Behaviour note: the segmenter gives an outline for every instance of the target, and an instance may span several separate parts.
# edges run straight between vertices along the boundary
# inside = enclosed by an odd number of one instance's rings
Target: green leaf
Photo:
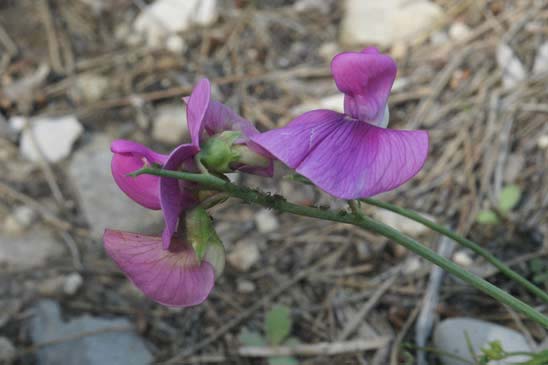
[[[493,211],[489,210],[485,210],[479,212],[476,218],[476,221],[481,224],[495,224],[499,223],[499,220],[497,216]]]
[[[280,357],[282,356],[278,357],[272,357],[268,358],[268,361],[269,365],[298,365],[299,363],[297,359],[293,357],[289,356]]]
[[[542,259],[538,258],[533,258],[529,263],[529,267],[532,272],[538,274],[544,272],[547,267],[547,266]]]
[[[521,197],[521,189],[516,185],[506,185],[501,192],[499,202],[499,208],[501,212],[506,213],[513,209],[519,201]]]
[[[244,327],[240,332],[238,336],[239,341],[243,344],[247,346],[254,346],[259,347],[266,346],[266,342],[262,335],[257,332],[251,331]]]
[[[265,329],[267,338],[270,344],[275,346],[281,344],[285,338],[289,335],[291,328],[292,323],[291,322],[290,311],[288,307],[282,306],[275,306],[266,314],[265,323]]]

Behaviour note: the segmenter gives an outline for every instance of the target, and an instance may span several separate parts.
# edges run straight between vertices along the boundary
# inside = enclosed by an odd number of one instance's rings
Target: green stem
[[[354,225],[382,235],[412,251],[476,288],[491,296],[500,302],[507,305],[547,328],[548,328],[548,318],[530,306],[501,289],[463,269],[458,265],[434,252],[411,238],[388,226],[367,217],[362,217],[342,211],[338,212],[311,207],[302,206],[290,203],[280,196],[270,195],[244,187],[239,187],[214,176],[201,174],[164,170],[148,167],[137,171],[131,175],[148,174],[185,180],[201,184],[211,189],[228,193],[232,197],[239,198],[245,202],[259,205],[283,212],[309,217]]]
[[[544,291],[513,270],[486,250],[474,242],[459,235],[445,227],[438,224],[422,216],[416,212],[374,199],[369,198],[360,200],[367,203],[393,212],[420,223],[433,230],[452,239],[461,245],[471,250],[484,258],[498,269],[504,274],[518,283],[544,301],[548,303],[548,294]]]

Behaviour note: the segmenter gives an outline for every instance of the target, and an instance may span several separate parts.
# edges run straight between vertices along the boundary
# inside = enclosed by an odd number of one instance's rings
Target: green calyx
[[[230,166],[233,163],[237,162],[240,156],[238,152],[233,150],[233,143],[241,136],[240,132],[226,131],[210,138],[201,146],[201,150],[198,155],[199,159],[206,168],[210,171],[218,173],[225,173],[233,171]]]
[[[186,240],[192,245],[197,257],[200,262],[205,261],[212,265],[214,269],[216,277],[220,276],[224,270],[225,262],[225,254],[224,247],[214,228],[213,223],[206,210],[203,207],[199,206],[187,212],[185,219],[186,229]]]

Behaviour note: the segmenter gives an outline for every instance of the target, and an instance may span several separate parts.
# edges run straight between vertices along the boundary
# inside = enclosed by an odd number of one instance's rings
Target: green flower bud
[[[213,222],[207,212],[203,207],[199,206],[188,211],[185,218],[186,230],[186,241],[191,244],[200,262],[205,261],[212,265],[214,269],[216,278],[222,274],[225,264],[225,252],[224,247],[213,226]]]
[[[198,156],[200,160],[208,170],[219,173],[226,173],[232,171],[230,164],[237,161],[240,155],[236,152],[232,151],[232,147],[235,140],[240,137],[240,132],[226,131],[218,135],[210,138],[201,146],[201,150]]]

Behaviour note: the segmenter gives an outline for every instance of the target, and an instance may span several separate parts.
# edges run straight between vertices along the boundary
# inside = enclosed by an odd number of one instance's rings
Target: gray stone
[[[70,91],[71,97],[77,101],[81,101],[85,103],[92,103],[102,99],[111,86],[108,78],[100,75],[88,73],[90,74],[83,74],[77,77]]]
[[[23,130],[20,143],[21,154],[27,159],[34,162],[41,161],[43,157],[50,162],[57,162],[65,158],[70,154],[73,144],[83,132],[83,127],[74,116],[63,116],[65,117],[53,118],[38,117],[32,120],[29,127]]]
[[[367,1],[361,0],[345,0],[345,11],[341,26],[341,42],[345,44],[377,44],[383,46],[390,46],[397,42],[408,41],[422,32],[429,30],[443,14],[442,10],[439,5],[427,0],[418,0],[412,1],[400,0]]]
[[[11,364],[15,358],[16,354],[16,350],[14,346],[10,340],[5,337],[0,337],[0,363],[3,364]]]
[[[152,130],[152,135],[154,139],[169,145],[178,145],[184,142],[186,137],[188,139],[188,131],[186,117],[186,109],[181,102],[180,104],[174,105],[165,105],[158,108],[156,117],[155,117]]]
[[[511,329],[488,322],[475,319],[462,317],[449,319],[443,321],[435,328],[433,339],[436,349],[443,353],[449,353],[473,362],[468,346],[467,335],[475,353],[479,354],[481,348],[486,348],[491,341],[500,341],[503,349],[508,352],[528,352],[532,351],[525,337],[519,333]],[[509,359],[493,362],[489,365],[502,365],[514,363],[528,360],[527,356],[514,356]],[[444,365],[461,365],[463,361],[447,356],[441,355],[441,359]]]
[[[538,48],[534,63],[533,69],[532,73],[535,75],[548,71],[548,41],[546,41]]]
[[[75,364],[84,365],[123,365],[127,364],[138,365],[143,365],[152,363],[153,358],[142,339],[136,335],[130,322],[125,318],[99,318],[86,315],[64,322],[61,317],[60,307],[57,303],[49,300],[43,300],[34,307],[34,315],[30,321],[30,334],[34,345],[55,340],[57,343],[40,347],[37,353],[37,364],[42,365],[71,365]]]
[[[105,228],[119,229],[143,233],[158,233],[161,229],[161,213],[144,208],[131,200],[118,188],[111,174],[110,164],[112,156],[110,149],[110,140],[104,136],[96,136],[90,143],[74,154],[69,167],[69,174],[79,196],[81,207],[90,225],[91,231],[94,237],[101,238]]]
[[[510,46],[503,42],[502,42],[497,46],[496,57],[497,63],[503,74],[502,76],[504,88],[509,89],[513,88],[527,78],[527,72],[523,64]]]
[[[63,253],[63,246],[49,233],[45,227],[36,227],[30,231],[23,234],[10,234],[0,233],[0,268],[17,269],[27,269],[43,265],[48,258],[59,256]]]

